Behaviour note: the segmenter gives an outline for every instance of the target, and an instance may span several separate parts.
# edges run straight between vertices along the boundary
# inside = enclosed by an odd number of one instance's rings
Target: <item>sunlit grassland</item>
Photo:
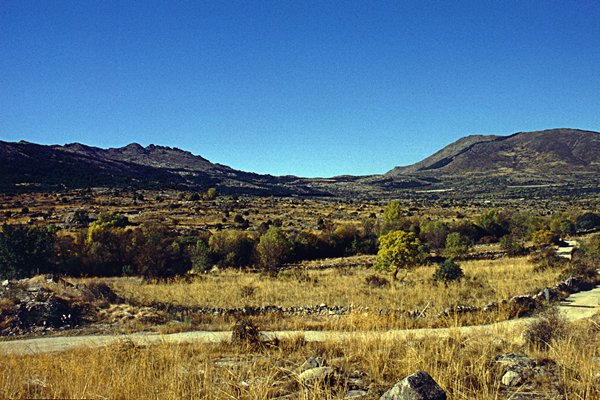
[[[365,278],[377,272],[369,268],[360,267],[350,268],[339,267],[323,269],[297,268],[281,272],[277,277],[259,273],[225,270],[196,277],[189,280],[183,279],[167,282],[146,282],[132,278],[113,278],[107,280],[116,292],[129,302],[146,305],[159,303],[186,307],[227,308],[278,306],[285,307],[308,307],[322,304],[345,307],[349,312],[339,316],[282,316],[278,314],[257,317],[263,328],[276,329],[374,329],[452,326],[488,323],[509,318],[510,312],[506,307],[500,307],[496,312],[475,313],[446,318],[437,317],[442,311],[459,306],[483,307],[491,302],[501,302],[514,296],[538,291],[557,282],[559,271],[536,272],[526,258],[473,261],[461,263],[466,277],[460,281],[446,284],[432,281],[435,266],[423,266],[412,269],[402,283],[391,281],[386,287],[370,287]],[[206,316],[191,316],[195,322],[201,324],[203,329],[216,329],[227,328],[228,319]],[[403,312],[423,312],[420,318],[409,317]],[[222,327],[211,327],[211,322]]]
[[[298,380],[300,366],[309,356],[320,355],[344,375],[359,370],[365,373],[365,381],[376,395],[419,368],[429,372],[447,393],[450,399],[489,399],[504,398],[501,394],[502,365],[495,362],[497,355],[510,352],[525,353],[534,359],[554,362],[559,373],[553,379],[560,379],[559,386],[564,398],[593,399],[600,395],[596,378],[600,339],[599,331],[591,322],[583,321],[569,326],[569,336],[552,342],[547,350],[533,349],[520,344],[521,328],[502,329],[486,334],[465,335],[455,332],[446,337],[431,336],[420,339],[387,340],[363,337],[339,342],[306,343],[301,338],[284,340],[277,346],[258,350],[226,343],[210,344],[167,344],[145,347],[124,343],[103,348],[32,356],[6,356],[0,366],[0,398],[87,398],[162,399],[189,398],[212,399],[264,399],[295,392],[301,399],[343,399],[348,390],[343,380],[326,387],[303,387]],[[538,394],[550,393],[550,387],[555,383],[540,378],[536,384]]]

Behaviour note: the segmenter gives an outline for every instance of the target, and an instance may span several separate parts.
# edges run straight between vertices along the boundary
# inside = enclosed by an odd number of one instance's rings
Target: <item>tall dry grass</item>
[[[367,268],[292,269],[283,272],[277,277],[253,273],[227,270],[194,278],[191,282],[184,280],[169,282],[146,283],[134,278],[110,278],[109,283],[118,294],[129,301],[140,304],[162,303],[187,307],[207,307],[230,308],[250,306],[259,307],[274,305],[285,307],[308,307],[323,304],[330,306],[341,306],[352,311],[341,316],[318,315],[300,316],[264,315],[256,318],[263,329],[375,329],[455,326],[488,323],[509,318],[511,312],[508,307],[501,307],[495,312],[471,313],[443,318],[437,316],[444,311],[460,305],[481,308],[491,302],[500,302],[514,296],[532,292],[554,284],[558,280],[559,271],[534,272],[534,268],[525,257],[487,261],[473,261],[461,263],[466,277],[460,281],[446,284],[432,282],[435,266],[421,266],[411,271],[405,281],[401,283],[390,281],[390,285],[385,287],[370,287],[366,278],[376,272]],[[231,318],[207,315],[197,315],[189,317],[203,328],[213,329],[217,325],[231,324]],[[414,314],[422,313],[421,318],[414,319]],[[414,313],[410,317],[401,311]]]
[[[149,347],[137,347],[126,342],[97,350],[80,350],[72,352],[31,356],[7,356],[0,365],[0,398],[11,398],[175,399],[184,398],[213,399],[267,399],[290,393],[301,399],[343,399],[349,389],[344,380],[327,387],[305,387],[297,381],[301,364],[310,356],[322,356],[345,375],[357,370],[365,373],[364,383],[377,398],[386,389],[405,376],[419,369],[429,372],[447,393],[449,399],[496,399],[509,397],[501,382],[504,367],[495,362],[496,356],[510,352],[524,353],[534,359],[556,366],[556,374],[534,378],[535,392],[543,398],[556,398],[556,387],[560,389],[559,398],[578,399],[596,399],[599,395],[596,358],[599,354],[600,330],[589,322],[569,325],[569,335],[553,342],[547,350],[531,349],[519,344],[519,330],[499,330],[493,334],[479,334],[463,335],[457,332],[447,337],[432,336],[420,339],[391,340],[360,338],[339,342],[307,343],[299,339],[283,340],[279,346],[256,350],[226,343],[214,344],[161,345]]]

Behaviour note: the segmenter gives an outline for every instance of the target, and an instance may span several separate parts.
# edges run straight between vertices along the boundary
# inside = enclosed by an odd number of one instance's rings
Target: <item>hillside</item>
[[[135,143],[119,148],[102,149],[77,143],[47,146],[25,142],[12,143],[0,141],[0,190],[6,192],[26,190],[50,190],[93,187],[171,188],[183,190],[205,190],[209,187],[216,187],[223,193],[260,195],[299,196],[365,197],[372,198],[420,196],[424,193],[445,193],[449,196],[503,193],[514,187],[562,187],[551,190],[553,194],[575,193],[582,190],[597,193],[600,173],[600,133],[573,129],[554,129],[542,131],[517,133],[509,136],[477,135],[464,137],[417,163],[409,166],[397,167],[382,175],[362,176],[344,176],[312,179],[289,176],[278,177],[239,171],[177,148],[151,145],[144,147]],[[522,196],[527,193],[510,191],[509,195]]]
[[[571,176],[579,174],[594,174],[600,172],[600,133],[573,129],[553,129],[533,132],[522,132],[507,136],[468,136],[453,143],[423,161],[407,167],[397,167],[387,173],[386,176],[416,175],[435,176],[439,178],[448,177],[454,178],[482,174],[489,176],[539,177],[556,176]]]

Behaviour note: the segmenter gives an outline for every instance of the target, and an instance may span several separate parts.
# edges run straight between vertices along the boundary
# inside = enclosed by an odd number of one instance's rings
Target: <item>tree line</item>
[[[376,254],[383,246],[390,247],[399,240],[419,246],[419,257],[433,253],[451,259],[457,259],[465,255],[473,244],[499,242],[510,255],[523,254],[526,240],[540,246],[551,244],[570,234],[592,231],[600,228],[600,215],[589,211],[575,216],[564,213],[555,213],[549,216],[537,216],[524,211],[488,210],[472,219],[464,218],[451,222],[414,217],[395,200],[387,205],[380,218],[373,214],[359,224],[338,224],[320,219],[313,230],[284,231],[277,223],[263,223],[257,231],[235,230],[188,232],[179,233],[157,223],[147,223],[133,227],[125,217],[117,214],[103,214],[86,229],[74,234],[60,230],[54,226],[4,225],[0,234],[0,275],[3,279],[27,277],[39,273],[59,273],[72,276],[111,276],[134,275],[150,278],[180,275],[192,271],[200,274],[214,267],[254,267],[273,274],[284,264],[305,260],[361,254]]]

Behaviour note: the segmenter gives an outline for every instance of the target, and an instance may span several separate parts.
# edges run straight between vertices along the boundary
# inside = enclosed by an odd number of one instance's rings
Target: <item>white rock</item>
[[[514,371],[507,371],[503,376],[501,380],[502,384],[506,386],[513,387],[518,385],[522,382],[522,378],[520,374]]]

